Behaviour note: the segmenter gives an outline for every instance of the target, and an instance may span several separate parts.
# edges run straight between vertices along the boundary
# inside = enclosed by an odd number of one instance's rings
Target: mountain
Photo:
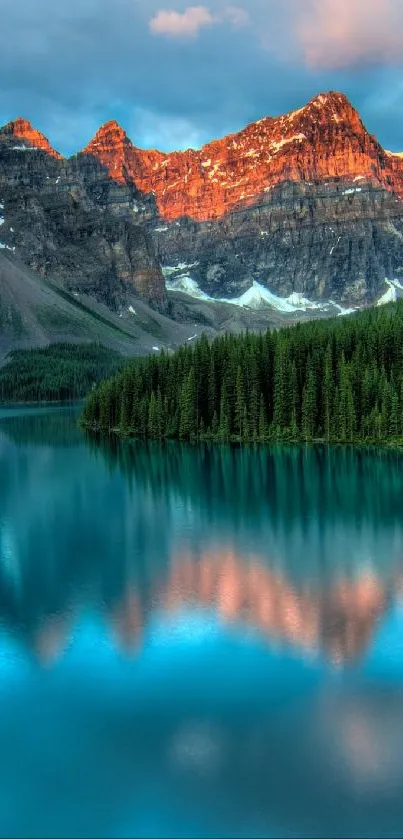
[[[167,311],[167,299],[164,280],[152,241],[142,221],[137,221],[135,213],[139,192],[132,184],[124,187],[115,183],[106,169],[95,157],[84,154],[66,161],[51,148],[47,140],[26,121],[19,119],[0,129],[0,247],[15,253],[40,276],[61,282],[69,292],[86,292],[119,314],[127,310],[132,294],[139,295],[161,311]]]
[[[0,130],[0,200],[4,217],[0,240],[41,276],[63,284],[67,290],[90,295],[119,314],[127,312],[131,294],[178,320],[193,316],[187,311],[192,297],[207,308],[213,300],[231,304],[229,318],[239,318],[235,310],[264,308],[285,320],[305,315],[343,313],[379,301],[395,299],[403,289],[403,156],[384,150],[363,124],[359,115],[343,94],[332,92],[315,96],[306,106],[281,117],[267,117],[226,138],[205,145],[202,149],[170,153],[136,148],[115,120],[103,125],[83,151],[67,160],[53,150],[46,139],[21,118]]]
[[[371,182],[374,186],[392,190],[403,199],[403,162],[399,156],[384,151],[374,137],[368,134],[357,112],[342,93],[318,94],[306,107],[277,118],[268,117],[250,125],[238,133],[206,145],[202,149],[166,154],[156,151],[145,151],[135,148],[116,122],[110,122],[103,126],[83,152],[96,156],[107,168],[111,177],[121,183],[134,182],[142,192],[155,194],[160,218],[172,222],[183,217],[202,222],[221,218],[231,212],[264,201],[264,194],[286,181],[307,183],[335,178],[352,181],[360,179]]]

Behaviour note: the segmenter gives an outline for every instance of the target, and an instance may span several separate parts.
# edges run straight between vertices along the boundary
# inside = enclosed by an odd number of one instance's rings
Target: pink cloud
[[[308,66],[315,68],[341,69],[364,63],[387,59],[392,60],[403,58],[403,7],[402,0],[309,0],[301,5],[301,0],[295,0],[295,15],[296,37]]]
[[[201,29],[204,27],[212,25],[217,21],[208,8],[204,6],[195,6],[187,8],[183,13],[166,10],[160,10],[150,22],[150,29],[153,34],[174,37],[184,37],[188,38],[196,37]]]
[[[227,22],[235,28],[246,26],[250,21],[248,13],[244,9],[233,6],[228,6],[219,14],[213,14],[207,6],[194,6],[186,8],[183,13],[170,10],[161,10],[148,22],[152,34],[175,38],[195,38],[203,28]]]
[[[162,9],[150,21],[150,28],[154,35],[166,35],[172,38],[194,38],[204,26],[212,26],[216,21],[214,16],[206,6],[191,6],[183,12],[175,12]]]

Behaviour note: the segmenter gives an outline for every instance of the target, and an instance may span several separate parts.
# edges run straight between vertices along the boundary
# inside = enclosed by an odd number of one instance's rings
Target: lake
[[[257,449],[87,440],[76,426],[77,408],[0,410],[0,772],[0,835],[12,837],[393,837],[403,836],[403,460],[400,453],[370,449],[283,446]]]

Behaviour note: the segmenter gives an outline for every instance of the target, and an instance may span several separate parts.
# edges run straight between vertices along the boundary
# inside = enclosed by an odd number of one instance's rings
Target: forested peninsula
[[[369,309],[356,315],[306,323],[260,334],[225,335],[210,342],[203,335],[195,344],[182,347],[174,353],[165,352],[131,363],[109,380],[101,383],[87,398],[81,422],[89,431],[154,438],[175,438],[188,441],[205,440],[255,442],[319,440],[344,443],[382,441],[403,441],[403,300],[380,308]]]

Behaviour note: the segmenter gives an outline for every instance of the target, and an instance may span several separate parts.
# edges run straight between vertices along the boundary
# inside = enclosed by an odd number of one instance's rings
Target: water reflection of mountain
[[[376,630],[377,623],[393,600],[403,581],[403,562],[383,581],[375,572],[362,569],[359,577],[341,579],[330,585],[325,581],[320,585],[293,586],[284,575],[253,558],[245,560],[230,552],[200,556],[180,558],[163,567],[149,568],[136,576],[132,571],[125,576],[122,568],[118,569],[120,584],[110,587],[102,569],[92,569],[92,579],[86,579],[86,587],[81,587],[78,578],[73,586],[65,579],[60,580],[60,596],[56,602],[50,579],[42,579],[42,592],[35,602],[31,599],[32,582],[22,580],[18,593],[7,585],[7,577],[1,580],[0,609],[3,622],[16,631],[42,661],[53,661],[67,645],[70,633],[88,607],[99,612],[118,648],[134,654],[141,648],[144,634],[155,613],[168,624],[185,610],[205,610],[208,616],[214,615],[227,631],[252,629],[262,641],[299,650],[302,656],[321,655],[335,663],[354,661],[364,654]]]
[[[303,653],[319,649],[334,660],[354,659],[367,647],[378,619],[387,609],[399,576],[403,550],[401,519],[403,472],[399,454],[369,450],[286,447],[267,449],[170,445],[85,441],[69,415],[56,414],[15,418],[2,422],[0,440],[0,614],[5,624],[14,629],[45,658],[59,649],[82,613],[90,608],[103,613],[118,643],[131,649],[139,645],[152,613],[161,606],[168,617],[174,603],[212,608],[221,620],[254,628],[265,639],[294,645]]]

